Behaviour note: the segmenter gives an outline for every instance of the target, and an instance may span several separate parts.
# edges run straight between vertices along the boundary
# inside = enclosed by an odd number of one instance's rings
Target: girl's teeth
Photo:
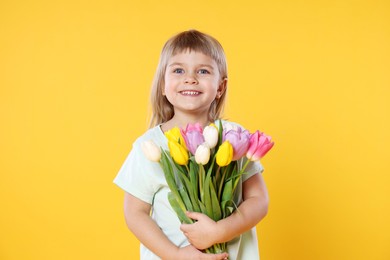
[[[187,95],[195,95],[199,94],[199,92],[193,91],[183,91],[182,94]]]

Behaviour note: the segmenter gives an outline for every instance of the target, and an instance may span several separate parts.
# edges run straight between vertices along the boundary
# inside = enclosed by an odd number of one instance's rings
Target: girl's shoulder
[[[154,127],[149,129],[140,136],[135,140],[133,145],[139,145],[143,142],[152,140],[155,144],[160,145],[162,145],[165,141],[165,137],[160,126],[161,125],[158,125]]]

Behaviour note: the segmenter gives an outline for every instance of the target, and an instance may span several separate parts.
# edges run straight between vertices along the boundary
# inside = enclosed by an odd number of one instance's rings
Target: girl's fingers
[[[202,213],[194,212],[187,211],[186,214],[188,217],[194,220],[199,220],[203,215]]]

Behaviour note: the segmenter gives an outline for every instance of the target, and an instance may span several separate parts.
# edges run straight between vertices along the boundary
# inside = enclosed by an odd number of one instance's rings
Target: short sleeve
[[[242,177],[243,181],[245,181],[254,175],[258,173],[260,174],[265,170],[260,162],[261,161],[250,161],[247,166],[245,170],[245,174]],[[248,159],[245,156],[242,160],[242,166],[243,164],[244,166]]]
[[[158,182],[158,173],[161,168],[158,163],[149,161],[144,155],[142,151],[138,142],[135,142],[132,149],[130,153],[123,164],[113,182],[125,191],[147,203],[152,204],[153,198],[156,191],[156,186]]]

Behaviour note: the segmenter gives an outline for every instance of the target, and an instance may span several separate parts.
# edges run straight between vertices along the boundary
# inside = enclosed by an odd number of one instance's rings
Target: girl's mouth
[[[180,94],[187,96],[196,96],[200,94],[201,94],[201,92],[192,90],[186,90],[184,91],[180,91]]]

